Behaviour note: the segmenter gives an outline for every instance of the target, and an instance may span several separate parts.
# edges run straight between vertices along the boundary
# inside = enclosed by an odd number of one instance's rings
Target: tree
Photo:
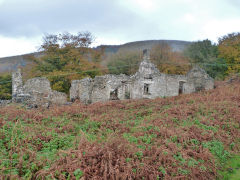
[[[163,63],[169,62],[171,54],[171,48],[167,43],[163,42],[161,43],[160,43],[156,45],[151,48],[151,58],[157,66],[161,65]]]
[[[11,75],[7,74],[3,74],[5,75],[1,75],[0,78],[0,99],[4,100],[11,99],[12,95],[12,88]]]
[[[228,66],[225,60],[226,59],[221,58],[217,58],[209,62],[207,62],[204,64],[202,66],[211,77],[214,78],[218,80],[222,80],[228,75],[227,70],[228,70]]]
[[[188,58],[189,57],[191,63],[196,64],[201,64],[210,62],[214,60],[218,57],[218,50],[217,46],[210,41],[211,40],[205,39],[207,40],[199,41],[193,43],[186,49],[185,54]]]
[[[226,76],[227,66],[226,61],[222,58],[219,57],[219,55],[218,46],[214,44],[209,40],[207,39],[208,40],[198,41],[193,43],[186,49],[184,53],[186,57],[188,57],[191,64],[200,66],[201,67],[206,70],[207,73],[212,77],[218,79],[222,79]]]
[[[102,52],[91,48],[90,47],[94,39],[90,32],[80,32],[76,35],[71,34],[67,32],[62,34],[56,35],[45,35],[43,38],[43,43],[40,48],[43,55],[33,59],[37,65],[34,71],[34,76],[47,76],[51,83],[53,89],[67,93],[69,89],[70,81],[74,79],[80,79],[84,77],[94,77],[101,74],[101,68],[100,64],[101,56]]]
[[[169,74],[185,74],[189,69],[189,63],[187,58],[180,52],[176,52],[172,51],[172,49],[167,43],[163,42],[156,45],[151,48],[151,59],[157,66],[160,71],[161,72]]]
[[[108,61],[107,68],[108,66],[108,71],[112,74],[124,74],[129,75],[133,74],[138,70],[138,66],[141,60],[140,55],[141,55],[140,51],[129,51],[123,50],[122,52],[120,49],[120,51],[113,55],[111,55]]]
[[[224,58],[226,61],[228,65],[228,72],[229,74],[234,73],[240,73],[240,32],[236,33],[232,33],[224,36],[220,38],[219,39],[218,43],[220,44],[218,46],[219,50],[219,57]]]

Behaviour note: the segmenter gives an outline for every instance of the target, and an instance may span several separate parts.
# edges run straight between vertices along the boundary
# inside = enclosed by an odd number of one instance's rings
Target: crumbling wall
[[[200,68],[201,67],[195,66],[197,67],[193,67],[187,74],[187,83],[193,88],[188,90],[189,93],[193,92],[197,92],[203,90],[209,90],[214,88],[214,80],[205,72],[206,71]]]
[[[91,101],[92,103],[97,102],[104,102],[109,100],[110,98],[110,96],[108,92],[110,92],[109,86],[107,86],[107,78],[104,76],[98,76],[94,78],[92,89],[91,96]]]
[[[98,102],[102,102],[111,100],[115,100],[119,99],[120,100],[130,98],[128,97],[130,86],[129,81],[129,77],[125,75],[107,75],[103,76],[97,76],[93,79],[89,78],[87,78],[80,80],[73,80],[71,84],[70,93],[70,99],[73,101],[77,99],[86,104],[91,103]]]
[[[186,82],[187,80],[186,76],[178,75],[173,75],[163,74],[159,72],[159,71],[154,64],[149,61],[150,58],[148,53],[145,52],[143,61],[141,63],[138,71],[133,77],[133,84],[131,92],[131,97],[134,99],[148,98],[151,99],[158,97],[173,96],[177,96],[179,93],[179,82]]]
[[[160,73],[154,64],[150,62],[150,54],[148,50],[144,50],[143,55],[143,60],[140,64],[138,72],[134,75],[130,77],[125,75],[112,75],[98,76],[93,79],[73,80],[70,92],[70,96],[72,100],[77,99],[85,103],[88,102],[92,102],[92,103],[101,101],[102,102],[110,100],[137,99],[145,98],[152,99],[158,97],[172,96],[176,96],[180,94],[192,93],[202,89],[208,90],[213,88],[214,84],[213,79],[208,76],[205,71],[200,68],[194,68],[186,75],[172,75],[164,74]]]
[[[166,87],[167,87],[165,96],[176,96],[180,94],[184,94],[186,90],[184,85],[187,81],[187,80],[186,76],[182,75],[166,75]],[[181,92],[180,91],[180,85],[182,82],[182,87],[183,85]]]
[[[122,75],[111,75],[97,76],[93,79],[87,78],[80,80],[73,80],[71,84],[70,93],[71,102],[77,99],[86,104],[97,102],[102,102],[112,100],[135,99],[145,98],[152,99],[157,97],[174,96],[181,94],[191,93],[196,91],[213,89],[214,85],[213,79],[202,69],[198,67],[195,67],[188,72],[187,75],[169,75],[160,73],[154,64],[150,62],[150,52],[145,50],[143,56],[143,60],[140,64],[138,72],[132,76]],[[37,78],[29,79],[23,86],[21,72],[19,70],[12,75],[13,81],[13,101],[16,102],[28,103],[34,106],[42,106],[47,107],[51,104],[65,104],[67,101],[67,95],[56,91],[53,91],[50,86],[50,82],[45,78]]]
[[[52,90],[48,96],[48,100],[49,100],[51,104],[58,105],[62,105],[67,104],[67,95],[64,93],[53,90]]]
[[[150,62],[150,58],[149,51],[144,51],[143,56],[143,60],[140,64],[138,72],[133,76],[131,78],[132,80],[131,95],[130,95],[132,99],[136,99],[147,98],[151,99],[164,95],[165,88],[166,90],[164,76],[161,75],[159,71],[154,64]]]
[[[107,98],[110,100],[122,100],[128,98],[126,97],[129,92],[128,92],[130,85],[130,80],[129,76],[127,76],[123,74],[119,75],[105,75],[106,80],[107,92]]]
[[[21,69],[17,69],[17,71],[12,73],[12,99],[14,102],[19,94],[23,94],[23,83],[22,78]]]
[[[149,78],[139,77],[135,77],[135,78],[132,89],[132,96],[130,96],[134,99],[138,99],[145,98],[153,99],[157,97],[175,96],[179,95],[180,82],[184,82],[184,84],[187,80],[186,76],[178,75],[170,75],[158,73]],[[183,93],[185,93],[184,85],[182,92]],[[146,88],[148,88],[147,90],[146,92]]]
[[[69,90],[70,94],[70,99],[72,102],[76,100],[77,99],[79,99],[79,95],[80,97],[79,92],[79,87],[80,89],[79,85],[81,80],[73,80],[71,83],[70,92]]]
[[[166,86],[165,75],[161,75],[161,74],[153,76],[150,78],[145,78],[139,74],[136,76],[135,76],[132,84],[131,93],[131,98],[134,99],[140,99],[145,98],[152,99],[158,97],[164,96],[166,92]]]
[[[50,84],[49,80],[47,78],[43,77],[36,77],[38,78],[34,78],[27,80],[23,87],[23,91],[26,93],[32,94],[30,93],[36,92],[41,93],[46,95],[50,94],[52,90]]]
[[[60,105],[67,103],[67,95],[64,93],[58,92],[51,89],[50,83],[48,79],[43,77],[40,77],[27,80],[25,84],[23,86],[21,71],[19,68],[18,71],[13,73],[12,76],[12,80],[13,96],[12,101],[16,103],[21,103],[25,104],[29,107],[48,107],[53,104]]]
[[[5,106],[11,103],[13,101],[9,100],[0,100],[0,106]]]
[[[71,84],[70,93],[70,100],[72,101],[76,101],[74,100],[78,99],[82,102],[86,104],[87,104],[91,103],[91,99],[92,85],[92,81],[94,81],[90,78],[84,78],[86,79],[78,80],[73,80]]]

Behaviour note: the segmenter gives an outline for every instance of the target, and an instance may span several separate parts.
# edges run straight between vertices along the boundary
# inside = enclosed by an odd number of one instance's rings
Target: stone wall
[[[110,100],[117,100],[117,99],[121,100],[126,98],[129,93],[130,86],[129,83],[130,78],[128,76],[124,75],[106,75],[104,76],[97,76],[93,79],[89,78],[87,78],[80,80],[73,80],[71,85],[70,92],[70,97],[71,101],[78,99],[82,102],[86,104],[97,102],[102,102]]]
[[[93,79],[87,78],[80,80],[73,80],[71,84],[70,93],[70,97],[71,101],[75,101],[77,99],[86,104],[98,102],[103,102],[111,100],[136,99],[146,98],[151,99],[158,97],[175,96],[182,94],[193,93],[202,90],[214,89],[214,81],[204,70],[198,67],[195,67],[188,72],[187,75],[171,75],[160,73],[154,64],[150,60],[149,51],[144,50],[143,60],[140,64],[138,72],[132,76],[122,75],[111,75],[97,76]],[[35,107],[41,106],[46,107],[50,106],[52,104],[62,105],[67,103],[67,95],[63,93],[51,90],[50,83],[45,77],[29,79],[23,86],[21,71],[19,70],[12,74],[13,84],[12,86],[13,102],[25,103]]]
[[[13,101],[14,101],[16,97],[20,94],[23,94],[23,83],[22,78],[21,69],[16,70],[18,71],[12,73],[12,97]]]
[[[101,101],[102,102],[110,100],[136,99],[140,99],[145,98],[152,99],[157,97],[176,96],[180,94],[185,94],[199,91],[200,90],[206,90],[213,89],[214,85],[214,81],[205,71],[198,67],[194,67],[193,69],[189,71],[187,75],[171,75],[160,73],[159,71],[153,63],[151,63],[150,58],[149,51],[144,50],[143,55],[143,60],[140,64],[138,72],[134,75],[129,77],[125,75],[112,75],[98,76],[93,79],[88,78],[81,80],[74,80],[71,87],[70,94],[71,100],[79,99],[82,103],[92,103]]]
[[[214,81],[204,70],[197,66],[193,68],[187,73],[187,82],[193,86],[195,88],[192,91],[196,92],[202,90],[209,90],[214,88]]]
[[[34,78],[27,80],[23,87],[23,91],[26,93],[32,94],[30,93],[36,92],[48,95],[49,94],[50,94],[52,90],[50,84],[49,80],[47,78],[43,77],[36,77],[38,78]]]
[[[64,93],[53,90],[52,90],[48,96],[48,99],[51,104],[58,105],[63,105],[68,104],[67,101],[67,95]]]
[[[157,97],[174,96],[178,95],[179,93],[179,81],[186,81],[187,78],[185,76],[177,75],[169,75],[160,73],[159,71],[154,64],[150,62],[148,58],[145,57],[141,63],[139,67],[139,71],[132,77],[133,85],[132,83],[131,94],[131,98],[134,99],[139,99],[144,98],[153,99]]]
[[[51,105],[62,105],[66,103],[67,103],[67,95],[64,93],[53,91],[51,88],[49,80],[47,78],[41,77],[34,78],[27,80],[25,84],[23,86],[21,71],[19,68],[18,71],[13,73],[12,76],[12,92],[13,96],[12,101],[16,103],[21,103],[25,104],[29,107],[48,107]]]
[[[13,101],[9,100],[0,100],[0,106],[5,106],[11,103]]]
[[[91,103],[91,99],[92,83],[92,79],[90,78],[84,78],[86,79],[78,80],[73,80],[71,84],[70,93],[70,100],[73,101],[77,99],[78,99],[82,102],[86,104]]]

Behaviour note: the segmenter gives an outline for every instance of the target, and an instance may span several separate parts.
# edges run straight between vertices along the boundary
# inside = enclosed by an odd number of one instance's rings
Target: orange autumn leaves
[[[40,49],[44,54],[34,59],[34,62],[37,64],[35,68],[33,68],[34,73],[32,74],[35,76],[46,76],[50,80],[53,89],[67,93],[69,91],[70,85],[71,80],[76,79],[80,79],[86,77],[94,77],[102,74],[101,69],[100,61],[102,52],[101,50],[95,50],[90,47],[94,39],[94,38],[90,32],[80,32],[76,35],[66,32],[66,33],[55,35],[46,35],[43,39],[43,43]]]
[[[240,73],[240,34],[239,32],[237,33],[232,33],[224,36],[219,39],[219,49],[220,57],[224,58],[228,64],[228,73],[231,74],[236,73]]]

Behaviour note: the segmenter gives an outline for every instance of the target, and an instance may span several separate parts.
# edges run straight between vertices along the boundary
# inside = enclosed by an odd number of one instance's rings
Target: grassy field
[[[216,89],[204,92],[167,98],[160,98],[153,100],[136,100],[116,101],[104,103],[97,103],[87,106],[77,103],[70,106],[56,107],[46,110],[41,109],[29,110],[16,105],[0,108],[0,174],[3,179],[109,179],[184,179],[240,179],[240,88],[240,84],[220,84]]]

